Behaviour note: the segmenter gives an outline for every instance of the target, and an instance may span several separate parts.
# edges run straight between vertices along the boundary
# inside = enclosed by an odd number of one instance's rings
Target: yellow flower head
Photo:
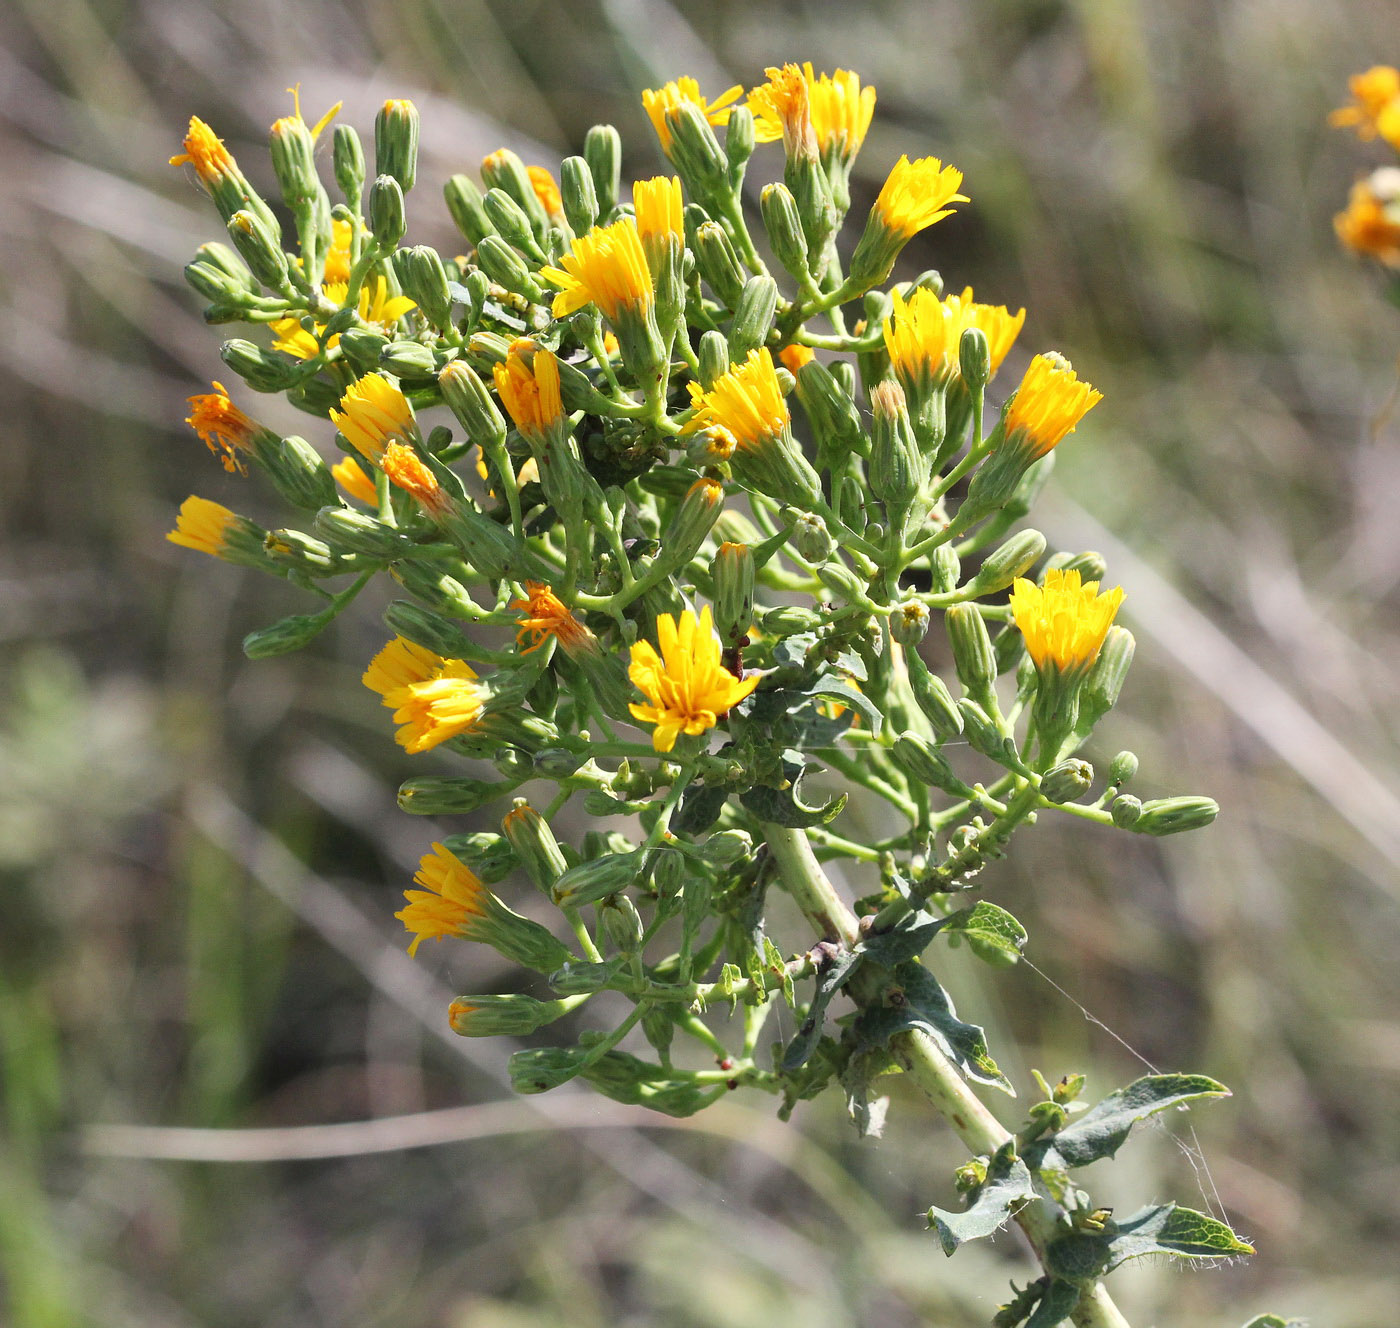
[[[815,131],[810,108],[809,81],[797,65],[789,63],[781,67],[769,67],[764,70],[770,82],[750,91],[748,104],[755,117],[755,137],[761,143],[782,137],[787,157],[816,157],[820,140]],[[809,74],[811,67],[809,63],[806,67]]]
[[[416,306],[413,300],[405,296],[389,295],[387,281],[380,275],[363,282],[358,299],[358,311],[362,321],[383,327],[393,323]],[[303,360],[311,358],[321,353],[318,337],[324,327],[318,323],[315,335],[304,327],[298,317],[274,320],[269,326],[274,334],[273,348]],[[332,303],[343,306],[348,295],[348,281],[340,280],[323,284],[322,293]],[[341,339],[338,333],[326,339],[326,350],[334,349]]]
[[[1349,79],[1349,89],[1353,98],[1353,104],[1339,108],[1329,114],[1329,124],[1338,127],[1355,127],[1359,138],[1369,141],[1378,135],[1400,149],[1400,71],[1391,66],[1376,66]]]
[[[185,420],[216,456],[220,457],[225,470],[229,472],[247,473],[241,454],[250,447],[253,434],[261,427],[232,403],[223,385],[217,381],[212,383],[214,393],[191,396],[187,399],[192,412]]]
[[[874,209],[886,230],[905,240],[952,213],[950,204],[969,201],[967,197],[957,192],[963,181],[962,171],[945,165],[937,158],[921,158],[911,162],[905,154],[895,165],[878,195]]]
[[[1088,669],[1099,654],[1125,593],[1119,587],[1099,595],[1099,582],[1082,583],[1079,571],[1052,569],[1046,573],[1043,587],[1023,578],[1016,580],[1010,599],[1014,621],[1024,637],[1029,654],[1040,672],[1052,669],[1061,674],[1076,674]]]
[[[399,637],[379,651],[362,677],[365,685],[381,695],[383,704],[395,711],[394,720],[401,725],[395,740],[412,754],[424,751],[473,728],[483,715],[487,693],[466,661],[444,657]]]
[[[987,337],[990,355],[991,372],[995,374],[1022,330],[1026,314],[1024,307],[1012,315],[1006,306],[993,306],[974,302],[972,288],[966,287],[959,295],[949,294],[944,302],[950,316],[949,339],[949,353],[955,360],[963,331],[970,327],[980,328]]]
[[[354,225],[350,220],[333,219],[331,223],[332,231],[332,241],[324,263],[323,279],[330,286],[344,282],[347,291],[351,268]]]
[[[805,87],[809,114],[819,151],[825,156],[830,154],[849,162],[860,149],[872,120],[876,97],[874,87],[861,88],[859,75],[839,68],[834,75],[815,76],[810,62],[805,62],[800,71]],[[784,136],[783,117],[779,107],[767,104],[770,86],[751,91],[748,102],[755,115],[755,134],[758,142],[769,142]],[[765,70],[772,80],[775,70]]]
[[[814,351],[809,347],[797,343],[793,343],[779,350],[778,357],[783,366],[796,377],[802,368],[814,359]]]
[[[333,478],[350,496],[371,507],[378,507],[378,496],[375,481],[366,474],[360,463],[350,456],[346,456],[331,468]]]
[[[610,322],[617,323],[619,316],[647,305],[653,300],[652,281],[636,222],[633,218],[624,218],[608,226],[594,229],[574,241],[570,253],[561,258],[561,268],[543,267],[539,275],[561,289],[553,300],[552,313],[556,319],[593,302]]]
[[[546,168],[537,166],[528,166],[526,172],[536,197],[547,216],[552,219],[561,216],[563,212],[562,198],[559,186],[552,175]]]
[[[517,428],[523,435],[539,437],[553,429],[563,418],[558,362],[553,352],[546,349],[536,349],[532,341],[524,339],[512,343],[505,363],[495,365],[493,370],[496,387],[501,399]],[[532,352],[532,357],[528,362],[524,356]]]
[[[398,442],[390,442],[385,449],[381,463],[382,468],[392,484],[411,494],[430,512],[436,515],[446,512],[451,506],[451,500],[434,475],[413,448]]]
[[[891,313],[883,325],[884,342],[894,371],[907,389],[947,374],[958,356],[958,338],[961,330],[951,309],[933,291],[919,286],[911,292],[907,300],[897,292],[892,297]]]
[[[191,117],[186,135],[183,142],[184,152],[169,159],[169,165],[193,164],[201,181],[207,186],[231,175],[237,169],[234,159],[209,125],[197,117]]]
[[[1347,208],[1334,216],[1334,227],[1339,238],[1346,247],[1359,254],[1371,257],[1392,268],[1400,268],[1400,170],[1389,168],[1374,173],[1370,180],[1361,180],[1352,186]],[[1389,187],[1385,197],[1375,187],[1378,180]]]
[[[633,183],[633,195],[637,231],[644,242],[652,236],[670,236],[681,237],[683,233],[683,201],[680,179],[663,176]]]
[[[790,425],[790,413],[779,384],[771,354],[765,346],[749,353],[744,363],[717,379],[708,391],[693,382],[688,385],[696,411],[687,428],[692,433],[708,428],[721,430],[731,435],[740,449],[758,448],[784,432]]]
[[[526,587],[528,598],[511,601],[510,608],[524,614],[517,635],[517,642],[524,654],[540,648],[551,636],[558,640],[562,649],[571,656],[587,649],[596,649],[596,639],[586,626],[580,622],[546,584],[528,580]]]
[[[727,123],[734,103],[744,93],[741,85],[734,85],[710,103],[700,92],[698,83],[693,77],[685,76],[665,84],[662,88],[644,90],[642,97],[643,106],[655,129],[663,151],[669,154],[672,141],[672,136],[667,120],[668,113],[682,103],[693,104],[711,124],[720,125]]]
[[[331,419],[342,434],[365,458],[378,466],[389,442],[415,439],[417,432],[412,409],[402,391],[380,374],[371,373],[357,380],[342,396],[339,409],[330,411]]]
[[[441,843],[433,843],[431,852],[422,859],[414,880],[422,889],[404,891],[408,906],[395,914],[414,935],[408,954],[413,955],[423,939],[440,939],[447,935],[470,936],[473,921],[487,917],[489,893],[475,875]]]
[[[218,557],[224,556],[232,529],[239,520],[235,513],[215,502],[191,495],[182,504],[179,510],[176,529],[166,534],[166,539],[175,544]]]
[[[648,705],[630,704],[633,717],[654,725],[653,746],[659,752],[672,751],[679,734],[698,735],[713,727],[720,717],[753,691],[759,680],[757,676],[741,681],[721,665],[721,645],[713,630],[710,606],[705,607],[698,619],[692,610],[685,610],[678,624],[671,614],[660,615],[656,621],[660,653],[643,639],[630,647],[629,679],[647,697]]]
[[[1089,384],[1081,381],[1067,362],[1058,356],[1036,355],[1027,369],[1005,417],[1005,434],[1008,445],[1025,448],[1032,459],[1041,458],[1056,447],[1103,396]]]

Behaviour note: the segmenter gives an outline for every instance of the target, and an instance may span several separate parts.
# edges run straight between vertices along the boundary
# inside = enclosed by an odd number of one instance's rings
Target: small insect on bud
[[[1060,762],[1042,776],[1040,787],[1041,794],[1052,803],[1061,804],[1070,802],[1085,795],[1092,787],[1094,776],[1093,768],[1089,763],[1079,759],[1071,759]]]
[[[366,165],[360,137],[351,125],[339,124],[334,127],[332,156],[335,179],[343,195],[353,208],[357,208],[366,178]]]
[[[889,617],[890,628],[893,639],[901,646],[912,649],[922,641],[928,631],[930,620],[928,608],[919,600],[910,600],[896,607]]]
[[[393,250],[403,237],[406,227],[405,208],[402,187],[392,175],[380,174],[371,185],[369,197],[369,217],[371,233],[377,245],[387,251]]]
[[[605,217],[618,205],[621,173],[621,141],[617,130],[612,125],[597,125],[590,129],[585,138],[583,155],[592,174],[599,215]]]
[[[599,214],[599,204],[593,176],[587,160],[579,156],[571,156],[562,160],[560,181],[562,204],[566,220],[576,236],[585,234],[596,224]]]
[[[478,244],[487,236],[496,234],[496,229],[486,213],[482,193],[474,182],[466,175],[458,174],[449,178],[444,187],[444,196],[447,207],[455,225],[472,244]]]
[[[798,513],[793,527],[792,542],[799,555],[813,565],[819,566],[826,563],[835,551],[835,541],[826,521],[813,513]]]
[[[717,551],[712,562],[712,573],[714,584],[714,616],[716,628],[722,640],[731,646],[738,644],[748,632],[753,623],[755,566],[751,549],[746,543],[723,542]]]
[[[1109,783],[1115,787],[1120,787],[1131,781],[1137,773],[1139,766],[1139,761],[1135,753],[1126,750],[1117,753],[1110,764],[1108,775]]]
[[[542,1001],[520,993],[462,996],[453,1001],[449,1007],[449,1020],[452,1030],[462,1036],[523,1036],[534,1032],[568,1012],[569,1004],[562,1000]]]
[[[413,102],[406,99],[387,100],[375,118],[376,175],[394,177],[405,193],[414,188],[419,140],[419,114]]]
[[[1203,828],[1213,823],[1219,813],[1219,804],[1207,796],[1177,796],[1146,801],[1142,805],[1141,817],[1131,826],[1135,831],[1155,836],[1163,836]]]

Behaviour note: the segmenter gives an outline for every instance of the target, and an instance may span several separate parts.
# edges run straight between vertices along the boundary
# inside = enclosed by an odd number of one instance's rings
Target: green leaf
[[[862,954],[838,950],[826,963],[817,977],[815,989],[806,1015],[796,1034],[785,1050],[780,1067],[784,1072],[790,1072],[800,1067],[812,1053],[821,1034],[825,1011],[830,1001],[862,961]]]
[[[784,760],[783,773],[787,781],[787,787],[781,789],[765,785],[757,785],[740,795],[741,804],[761,820],[774,822],[788,828],[808,828],[829,823],[839,814],[846,804],[848,795],[840,794],[824,805],[809,806],[800,801],[800,783],[808,768]]]
[[[833,700],[859,713],[874,732],[879,732],[884,717],[866,694],[856,688],[845,678],[835,674],[827,674],[807,690],[810,696]]]
[[[1007,1222],[1022,1205],[1035,1197],[1032,1177],[1025,1163],[1015,1153],[1015,1140],[1009,1140],[988,1162],[986,1179],[963,1212],[948,1212],[931,1206],[926,1214],[930,1227],[936,1231],[945,1255],[951,1256],[960,1244],[968,1240],[990,1236]]]
[[[1252,1254],[1255,1248],[1239,1238],[1227,1224],[1199,1212],[1169,1203],[1148,1208],[1118,1223],[1109,1240],[1113,1269],[1131,1258],[1163,1253],[1183,1258],[1214,1258]]]
[[[934,936],[950,922],[948,917],[939,918],[925,911],[905,915],[893,929],[867,937],[856,948],[881,966],[892,967],[921,955]]]
[[[1034,1157],[1029,1150],[1027,1155],[1033,1169],[1083,1167],[1101,1158],[1114,1156],[1136,1123],[1172,1106],[1198,1098],[1229,1096],[1229,1089],[1204,1075],[1169,1074],[1143,1077],[1105,1098],[1057,1134],[1038,1144]]]
[[[728,796],[728,790],[719,786],[696,785],[687,790],[671,822],[671,829],[676,832],[691,835],[699,834],[710,828],[718,818]]]
[[[1024,1328],[1053,1328],[1067,1320],[1077,1307],[1081,1297],[1080,1288],[1071,1282],[1055,1279],[1051,1279],[1035,1311],[1025,1323]]]
[[[944,926],[952,939],[955,934],[965,937],[974,955],[995,967],[1010,967],[1017,963],[1028,938],[1026,930],[1013,915],[996,905],[984,900],[958,911],[944,919]]]

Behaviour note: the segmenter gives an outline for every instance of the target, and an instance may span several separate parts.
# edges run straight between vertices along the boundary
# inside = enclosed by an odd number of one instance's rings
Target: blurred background
[[[1387,156],[1324,123],[1352,72],[1399,59],[1393,1],[916,0],[766,5],[719,0],[301,0],[12,0],[0,10],[0,835],[0,1322],[20,1328],[80,1325],[570,1328],[983,1324],[1030,1267],[1010,1235],[945,1260],[917,1214],[954,1201],[949,1172],[965,1154],[920,1102],[898,1092],[884,1140],[857,1142],[837,1100],[802,1105],[789,1127],[757,1096],[673,1123],[581,1094],[509,1099],[503,1041],[465,1042],[445,1031],[447,997],[513,981],[483,946],[429,947],[411,964],[391,912],[433,828],[396,811],[392,789],[411,768],[358,675],[385,635],[369,596],[310,652],[250,665],[237,648],[244,632],[305,606],[296,591],[166,544],[177,503],[192,491],[281,525],[263,490],[220,469],[183,425],[184,401],[223,367],[180,268],[219,224],[189,171],[166,166],[192,113],[214,124],[257,184],[270,185],[264,135],[299,81],[309,121],[337,98],[364,135],[385,96],[411,96],[423,111],[423,157],[408,238],[457,252],[438,187],[501,144],[552,168],[597,120],[620,127],[636,175],[661,166],[638,93],[687,72],[712,94],[787,58],[855,69],[880,92],[875,124],[856,171],[867,200],[901,151],[955,161],[973,201],[914,245],[907,263],[1030,313],[1010,378],[1034,349],[1060,348],[1107,397],[1067,446],[1037,522],[1059,547],[1104,551],[1139,643],[1138,665],[1095,755],[1137,750],[1141,793],[1206,792],[1226,809],[1212,831],[1164,841],[1044,824],[984,884],[1030,927],[1029,963],[988,983],[960,950],[939,971],[1015,1081],[1084,1070],[1097,1096],[1153,1066],[1210,1073],[1236,1095],[1141,1133],[1094,1190],[1121,1211],[1169,1198],[1227,1214],[1261,1251],[1251,1262],[1197,1272],[1146,1262],[1115,1275],[1114,1291],[1133,1324],[1235,1326],[1265,1309],[1340,1328],[1391,1328],[1400,1219],[1400,792],[1396,779],[1400,427],[1393,413],[1400,316],[1330,229],[1352,179]],[[300,1127],[409,1115],[414,1119],[311,1134]],[[316,427],[262,398],[268,423]]]

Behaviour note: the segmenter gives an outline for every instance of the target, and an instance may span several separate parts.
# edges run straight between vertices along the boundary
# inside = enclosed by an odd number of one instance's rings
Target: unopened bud
[[[356,553],[385,558],[400,557],[411,551],[414,547],[411,540],[395,528],[387,525],[368,515],[345,508],[328,506],[317,512],[312,528],[336,550],[347,553]]]
[[[714,382],[729,371],[732,361],[728,341],[722,333],[711,330],[704,333],[701,338],[698,351],[699,369],[698,375],[701,385],[707,389],[713,386]]]
[[[1141,815],[1132,827],[1135,831],[1155,836],[1163,836],[1203,828],[1214,822],[1219,813],[1219,805],[1214,799],[1202,796],[1177,796],[1150,800],[1142,803]]]
[[[503,831],[517,857],[536,886],[547,894],[566,869],[567,864],[551,828],[535,810],[522,800],[518,800],[503,821]]]
[[[362,193],[366,177],[365,159],[360,137],[351,125],[337,124],[333,132],[333,169],[337,184],[347,201],[355,208]]]
[[[1111,786],[1120,787],[1131,781],[1137,773],[1139,766],[1139,761],[1134,752],[1124,750],[1116,754],[1109,766],[1108,778]]]
[[[917,733],[909,732],[900,736],[889,750],[890,757],[898,769],[919,783],[931,787],[936,787],[959,798],[972,792],[955,774],[946,759],[928,739]]]
[[[1115,798],[1110,806],[1110,811],[1114,824],[1120,828],[1133,828],[1141,817],[1143,809],[1142,801],[1130,794],[1121,794]]]
[[[705,200],[728,188],[729,162],[703,112],[693,102],[683,101],[666,110],[666,124],[672,136],[668,154],[692,193]]]
[[[990,349],[986,333],[980,327],[970,327],[963,330],[958,349],[960,374],[964,383],[974,393],[985,386],[991,375]]]
[[[1024,530],[1012,536],[985,558],[977,573],[961,591],[969,599],[982,598],[1003,589],[1028,571],[1044,552],[1046,547],[1045,535],[1036,530]]]
[[[764,187],[761,196],[761,214],[770,243],[780,264],[799,281],[810,277],[807,259],[807,241],[802,231],[796,203],[790,191],[782,183],[772,183]]]
[[[509,149],[501,148],[484,158],[481,165],[481,175],[489,196],[491,190],[501,190],[518,204],[528,218],[533,241],[534,234],[542,234],[548,220],[527,169],[518,155]],[[488,216],[492,212],[488,204]]]
[[[823,363],[811,360],[800,368],[796,376],[797,396],[808,416],[820,447],[839,454],[867,450],[860,413],[844,380]]]
[[[257,279],[269,289],[280,290],[287,284],[288,261],[279,241],[260,215],[248,209],[240,209],[231,216],[228,223],[229,234],[237,251]]]
[[[575,235],[583,235],[595,225],[599,217],[598,200],[593,176],[585,157],[571,156],[562,160],[560,183],[562,203],[566,219]]]
[[[541,289],[532,276],[529,268],[518,252],[498,235],[488,235],[477,244],[476,259],[481,269],[497,284],[532,301],[540,301],[543,297]]]
[[[1116,704],[1135,654],[1135,639],[1128,629],[1115,625],[1109,629],[1099,654],[1084,680],[1079,699],[1080,725],[1091,727]]]
[[[747,105],[740,103],[731,109],[726,127],[725,150],[732,180],[738,180],[743,167],[752,155],[756,144],[754,115]]]
[[[885,380],[875,386],[871,393],[873,416],[870,462],[868,472],[871,492],[889,506],[898,521],[919,493],[924,479],[925,464],[913,435],[904,392],[895,380]]]
[[[483,198],[484,209],[500,236],[513,246],[533,258],[543,258],[543,253],[539,249],[531,216],[526,210],[510,193],[500,188],[490,188]]]
[[[298,367],[283,357],[242,338],[237,338],[223,342],[220,348],[220,356],[226,365],[254,390],[266,393],[284,391],[295,383],[299,375]]]
[[[746,275],[728,236],[716,222],[706,222],[697,229],[696,236],[695,258],[700,274],[723,304],[730,309],[736,308],[743,293]]]
[[[249,633],[242,642],[242,648],[246,657],[252,660],[274,657],[302,649],[322,631],[331,619],[322,613],[310,615],[294,615]]]
[[[419,136],[419,114],[413,102],[406,99],[387,100],[375,118],[376,175],[394,177],[405,193],[413,188],[415,183]]]
[[[750,277],[744,285],[732,319],[729,334],[730,355],[736,362],[744,360],[750,352],[764,344],[772,328],[779,297],[778,284],[768,275],[755,275]]]
[[[406,227],[405,208],[402,187],[393,176],[380,174],[371,185],[369,196],[369,219],[371,232],[377,245],[386,251],[393,250],[403,237]]]
[[[270,136],[270,153],[273,169],[280,186],[284,203],[291,209],[298,210],[324,193],[315,167],[314,146],[309,128],[299,116],[288,116],[275,121]]]
[[[407,339],[396,339],[388,342],[381,348],[378,367],[392,374],[396,377],[417,379],[435,377],[438,369],[438,362],[433,348],[420,342]]]
[[[554,883],[550,892],[555,903],[565,907],[576,907],[602,899],[624,889],[637,878],[642,864],[642,853],[611,853],[568,869]]]
[[[475,183],[466,175],[458,174],[449,178],[444,187],[444,196],[447,207],[455,225],[472,244],[479,244],[485,237],[496,234],[496,230],[486,213],[481,192]]]
[[[447,776],[421,776],[406,780],[400,786],[397,797],[399,809],[409,813],[420,815],[441,815],[462,814],[473,811],[501,796],[506,789],[500,784],[463,777]]]
[[[471,644],[465,633],[449,617],[409,601],[395,600],[384,611],[383,618],[386,625],[398,635],[445,658],[463,658],[470,649]]]
[[[745,830],[731,829],[716,832],[697,847],[697,856],[710,865],[725,867],[751,858],[753,853],[753,839]]]
[[[453,1001],[449,1007],[449,1022],[453,1031],[464,1036],[523,1036],[534,1032],[568,1012],[568,1004],[563,1000],[541,1001],[521,993],[463,996]]]
[[[524,1095],[543,1093],[553,1089],[575,1077],[583,1067],[587,1053],[583,1048],[541,1047],[514,1052],[507,1063],[512,1091]]]
[[[747,544],[726,542],[721,544],[714,557],[712,568],[714,587],[714,613],[716,630],[723,641],[731,645],[739,643],[753,624],[755,567],[752,551]]]
[[[917,646],[926,635],[929,627],[930,617],[928,609],[921,601],[911,600],[895,607],[889,617],[891,636],[899,645],[911,649]]]
[[[699,479],[688,488],[663,536],[661,557],[670,565],[680,570],[688,565],[708,536],[724,503],[724,486],[714,479]]]
[[[968,604],[953,605],[946,613],[945,622],[958,675],[967,695],[991,714],[996,708],[994,685],[996,674],[996,663],[989,635],[982,615],[975,606]]]
[[[459,617],[476,617],[480,611],[461,582],[433,563],[406,558],[390,567],[390,575],[410,594],[439,613]]]
[[[622,954],[632,954],[639,948],[645,933],[645,928],[637,909],[631,899],[626,894],[616,894],[607,899],[600,905],[599,916],[605,933],[615,948]]]
[[[281,440],[269,430],[258,430],[253,434],[252,445],[255,458],[265,471],[282,497],[295,506],[311,511],[335,504],[337,500],[334,480],[320,455],[310,443],[296,435]]]
[[[808,562],[818,566],[827,562],[835,550],[835,541],[826,521],[813,513],[798,513],[793,526],[792,542],[799,555]]]
[[[1041,777],[1040,793],[1052,803],[1063,804],[1081,797],[1091,789],[1094,777],[1093,767],[1087,762],[1080,759],[1068,759],[1054,766]]]
[[[591,127],[585,138],[583,156],[592,174],[599,215],[606,217],[617,205],[619,196],[622,152],[620,136],[612,125],[598,125]]]
[[[910,649],[905,655],[906,668],[916,702],[938,737],[946,742],[962,735],[964,724],[962,714],[943,680],[930,671],[917,651]]]
[[[932,591],[937,594],[945,594],[956,588],[961,574],[961,562],[953,542],[949,540],[935,548],[930,558]]]
[[[390,339],[382,333],[369,328],[351,328],[340,335],[339,347],[343,357],[361,373],[371,372],[378,368],[382,354]]]
[[[497,447],[505,443],[507,426],[499,408],[482,379],[466,361],[458,359],[449,363],[438,375],[438,382],[444,400],[472,440],[488,448]]]
[[[415,246],[397,253],[394,265],[405,295],[412,298],[436,329],[441,331],[451,328],[451,308],[452,302],[446,270],[437,251],[428,246]]]

